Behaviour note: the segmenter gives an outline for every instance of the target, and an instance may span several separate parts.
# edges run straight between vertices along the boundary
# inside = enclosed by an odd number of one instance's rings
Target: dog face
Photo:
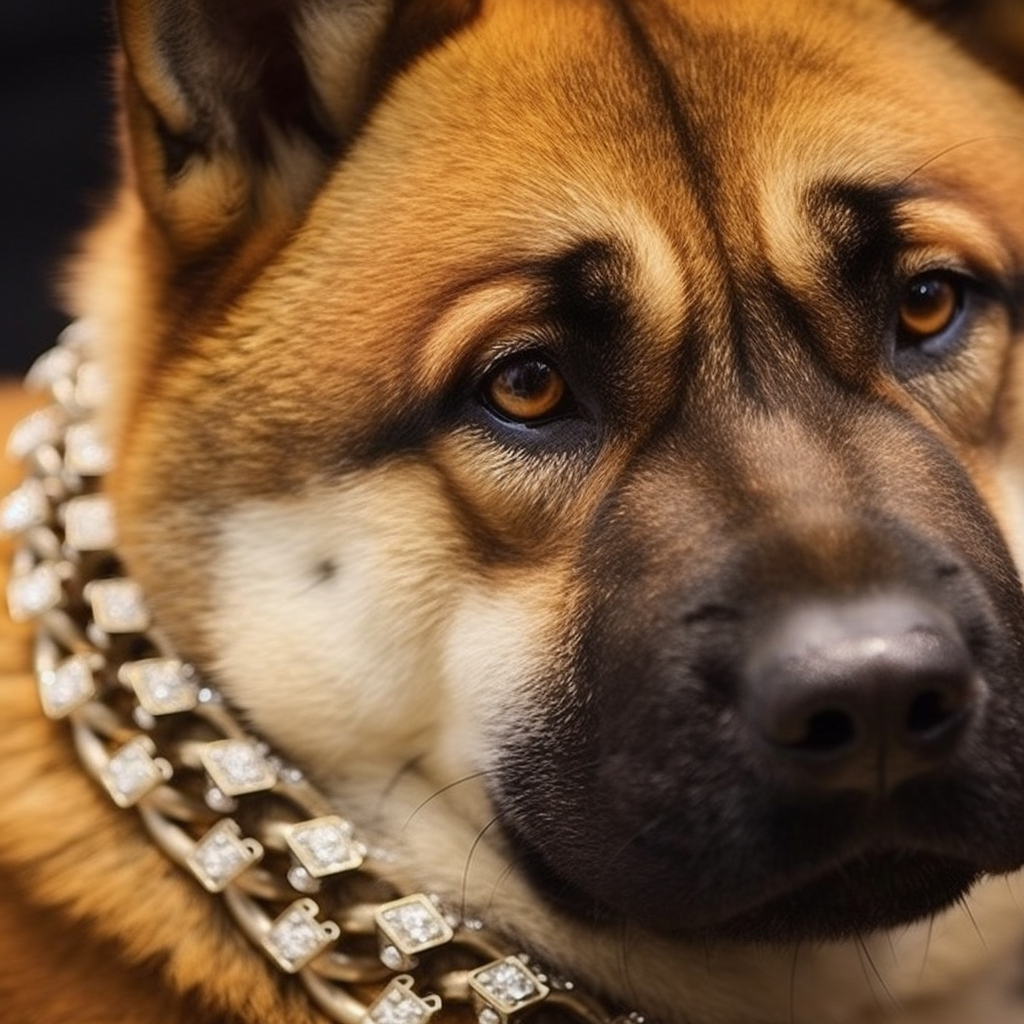
[[[575,2],[401,5],[397,14],[311,4],[206,19],[198,0],[169,29],[165,5],[124,2],[121,13],[128,58],[123,82],[134,178],[95,237],[82,302],[104,321],[119,399],[110,416],[122,453],[114,485],[130,567],[146,587],[163,628],[264,734],[372,824],[413,882],[463,899],[561,964],[580,958],[612,989],[623,929],[666,958],[701,943],[844,937],[924,917],[961,898],[980,874],[1024,865],[1024,705],[1017,693],[1024,639],[1024,599],[1013,560],[1020,425],[1016,401],[1024,219],[1024,103],[900,9],[870,0],[833,4]],[[651,957],[654,980],[656,1013],[679,1013],[673,978]]]

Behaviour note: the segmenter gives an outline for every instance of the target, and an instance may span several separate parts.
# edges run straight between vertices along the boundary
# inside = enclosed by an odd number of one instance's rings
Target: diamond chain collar
[[[479,921],[461,916],[431,893],[402,894],[388,878],[388,852],[371,848],[303,775],[247,730],[192,665],[180,661],[153,623],[138,584],[125,576],[115,554],[116,533],[112,508],[99,487],[113,460],[92,416],[105,397],[106,383],[88,351],[88,330],[78,322],[29,371],[27,385],[50,392],[53,402],[15,426],[7,451],[28,468],[25,481],[0,504],[0,529],[19,538],[7,598],[12,619],[36,622],[35,670],[43,712],[51,719],[67,721],[82,764],[118,807],[137,812],[160,850],[211,893],[220,894],[237,925],[277,968],[300,979],[317,1007],[338,1024],[424,1024],[446,1008],[471,1008],[480,1024],[527,1021],[546,1010],[576,1024],[643,1024],[639,1014],[619,1014],[521,952],[510,950]]]

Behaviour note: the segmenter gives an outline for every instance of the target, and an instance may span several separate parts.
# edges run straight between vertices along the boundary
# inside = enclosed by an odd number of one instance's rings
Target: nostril
[[[741,693],[743,717],[759,741],[771,750],[772,763],[819,787],[841,786],[875,790],[880,785],[891,787],[913,776],[936,770],[950,758],[973,721],[979,720],[987,693],[957,624],[944,612],[921,599],[899,595],[883,595],[850,602],[809,602],[786,611],[754,641],[744,667]]]
[[[965,709],[965,701],[963,695],[938,688],[927,690],[917,695],[910,703],[905,720],[905,734],[908,739],[920,742],[929,742],[943,739],[954,728],[958,726]]]
[[[792,751],[811,755],[833,755],[842,754],[853,748],[856,744],[858,732],[857,726],[850,714],[839,709],[824,709],[807,717],[804,734],[798,739],[785,745]]]

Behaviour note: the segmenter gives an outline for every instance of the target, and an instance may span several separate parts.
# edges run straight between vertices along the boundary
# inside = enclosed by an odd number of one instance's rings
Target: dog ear
[[[169,0],[118,0],[118,18],[124,54],[122,92],[134,184],[142,201],[181,258],[194,258],[244,235],[254,222],[288,224],[303,210],[325,172],[350,139],[374,97],[408,60],[470,18],[477,4],[472,0]]]

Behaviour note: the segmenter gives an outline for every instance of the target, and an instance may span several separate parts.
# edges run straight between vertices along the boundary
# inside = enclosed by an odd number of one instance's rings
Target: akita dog
[[[25,412],[9,446],[24,475],[0,512],[14,551],[0,693],[0,996],[6,1021],[109,1024],[651,1020],[671,1024],[845,1024],[868,1021],[986,1024],[1024,1020],[1014,989],[1024,933],[1024,596],[1017,567],[1024,554],[1024,98],[922,14],[887,0],[259,0],[120,0],[123,183],[68,274],[75,325],[29,377],[40,398],[4,397],[5,410]]]

